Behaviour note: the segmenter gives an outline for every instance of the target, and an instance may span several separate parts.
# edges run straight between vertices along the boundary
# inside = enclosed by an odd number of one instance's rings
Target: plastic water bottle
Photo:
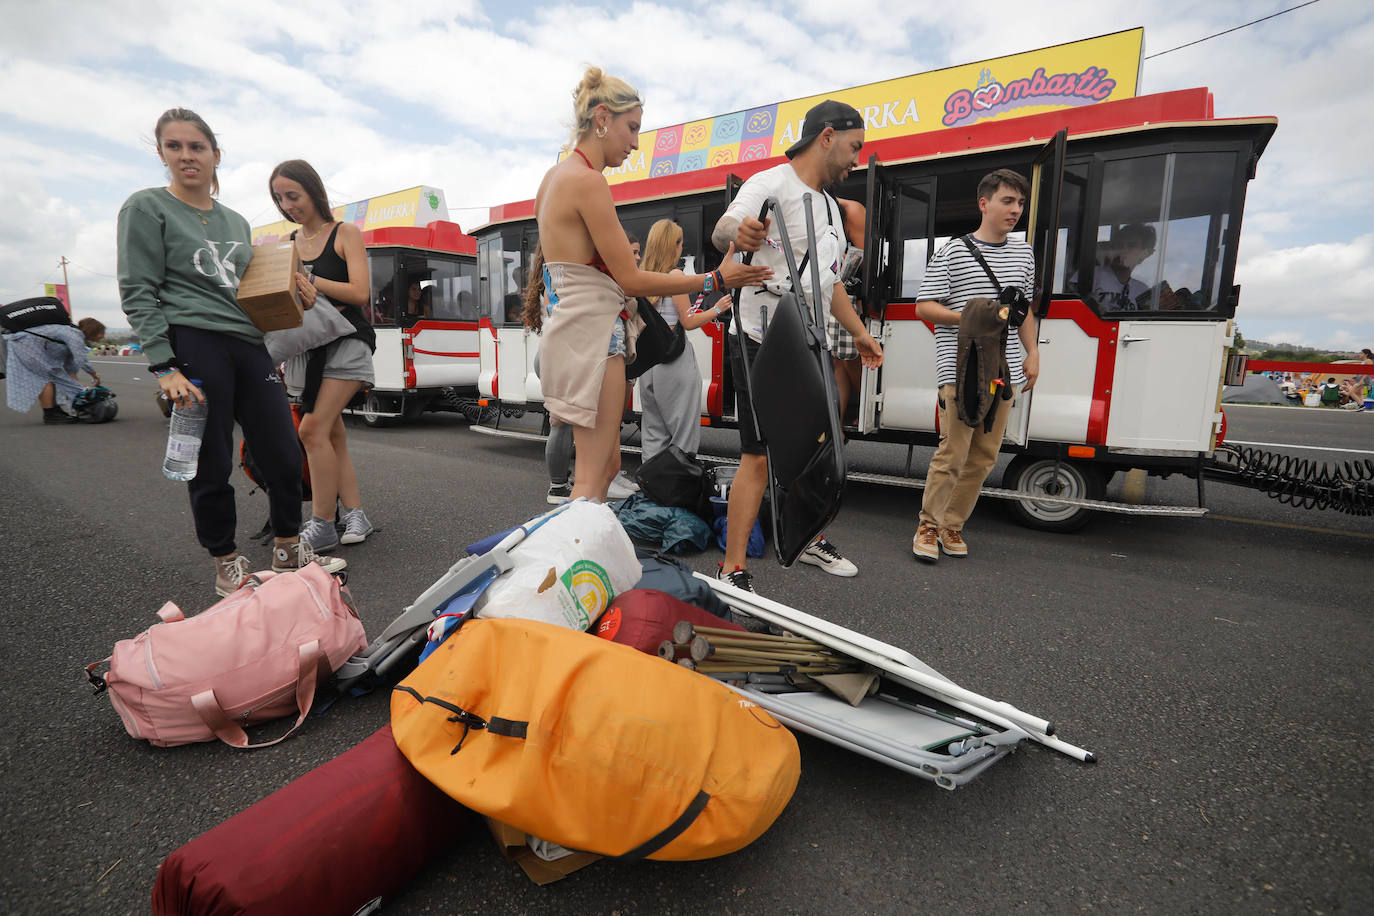
[[[198,459],[208,415],[208,400],[199,404],[192,398],[188,406],[174,405],[172,412],[169,435],[163,465],[164,476],[174,481],[189,481],[195,477],[198,469]],[[199,388],[202,383],[197,379],[190,379],[191,384]]]

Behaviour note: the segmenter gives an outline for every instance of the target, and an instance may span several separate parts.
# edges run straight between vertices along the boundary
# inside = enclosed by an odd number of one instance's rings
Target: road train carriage
[[[1217,119],[1209,90],[1191,89],[875,141],[862,151],[869,161],[833,191],[867,206],[866,255],[858,305],[887,354],[882,368],[864,371],[860,389],[845,414],[849,437],[924,446],[938,442],[934,326],[916,317],[916,294],[928,260],[945,242],[978,228],[976,185],[993,168],[1014,168],[1032,180],[1024,235],[1035,248],[1038,276],[1033,298],[1041,351],[1041,374],[1035,389],[1014,400],[1004,450],[1016,453],[1003,482],[1021,520],[1038,527],[1069,530],[1085,523],[1092,508],[1159,514],[1200,514],[1204,468],[1225,431],[1220,401],[1240,292],[1233,280],[1246,187],[1277,124],[1274,118]],[[532,366],[539,338],[523,329],[512,307],[537,240],[531,200],[492,209],[492,221],[477,231],[481,322],[479,395],[509,412],[542,406]],[[708,238],[732,191],[749,175],[785,161],[777,157],[611,186],[623,224],[644,238],[651,223],[666,216],[683,225],[685,270],[698,271],[719,262]],[[1162,475],[1180,472],[1199,479],[1199,507],[1152,507],[1100,502],[1113,472],[1131,467]],[[735,410],[722,324],[689,333],[702,370],[702,424],[733,426]],[[1125,227],[1154,241],[1148,253],[1116,288],[1099,280]]]
[[[377,346],[374,356],[375,384],[352,405],[369,426],[384,425],[403,417],[412,419],[427,409],[461,410],[474,409],[478,369],[478,320],[476,240],[451,221],[434,221],[423,227],[396,227],[368,230],[363,233],[372,282],[367,315],[375,329]],[[412,287],[417,287],[427,314],[418,318],[406,314]]]

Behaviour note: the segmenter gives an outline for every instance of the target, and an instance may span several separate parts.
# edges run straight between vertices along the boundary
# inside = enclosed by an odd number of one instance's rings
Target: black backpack
[[[36,297],[16,301],[0,307],[0,328],[9,334],[44,325],[71,325],[70,315],[59,299],[52,297]]]

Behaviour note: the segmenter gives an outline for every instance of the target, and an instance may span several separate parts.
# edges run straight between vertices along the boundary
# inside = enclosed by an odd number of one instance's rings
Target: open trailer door
[[[1067,131],[1061,128],[1040,151],[1033,162],[1031,180],[1031,197],[1027,205],[1029,216],[1026,241],[1032,246],[1035,263],[1034,288],[1026,293],[1031,300],[1031,312],[1024,321],[1033,323],[1038,337],[1040,320],[1048,314],[1053,288],[1057,251],[1057,238]],[[1028,431],[1034,392],[1020,392],[1013,402],[1003,441],[1024,446],[1028,440]]]

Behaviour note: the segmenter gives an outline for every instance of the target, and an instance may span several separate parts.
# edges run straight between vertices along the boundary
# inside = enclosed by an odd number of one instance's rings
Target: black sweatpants
[[[198,541],[214,557],[234,552],[237,519],[234,490],[229,481],[235,464],[233,452],[233,424],[238,423],[264,478],[262,482],[268,495],[271,526],[276,537],[296,537],[301,527],[302,456],[284,387],[264,346],[226,334],[178,325],[171,329],[172,346],[187,378],[198,379],[210,407],[196,475],[187,485]]]

